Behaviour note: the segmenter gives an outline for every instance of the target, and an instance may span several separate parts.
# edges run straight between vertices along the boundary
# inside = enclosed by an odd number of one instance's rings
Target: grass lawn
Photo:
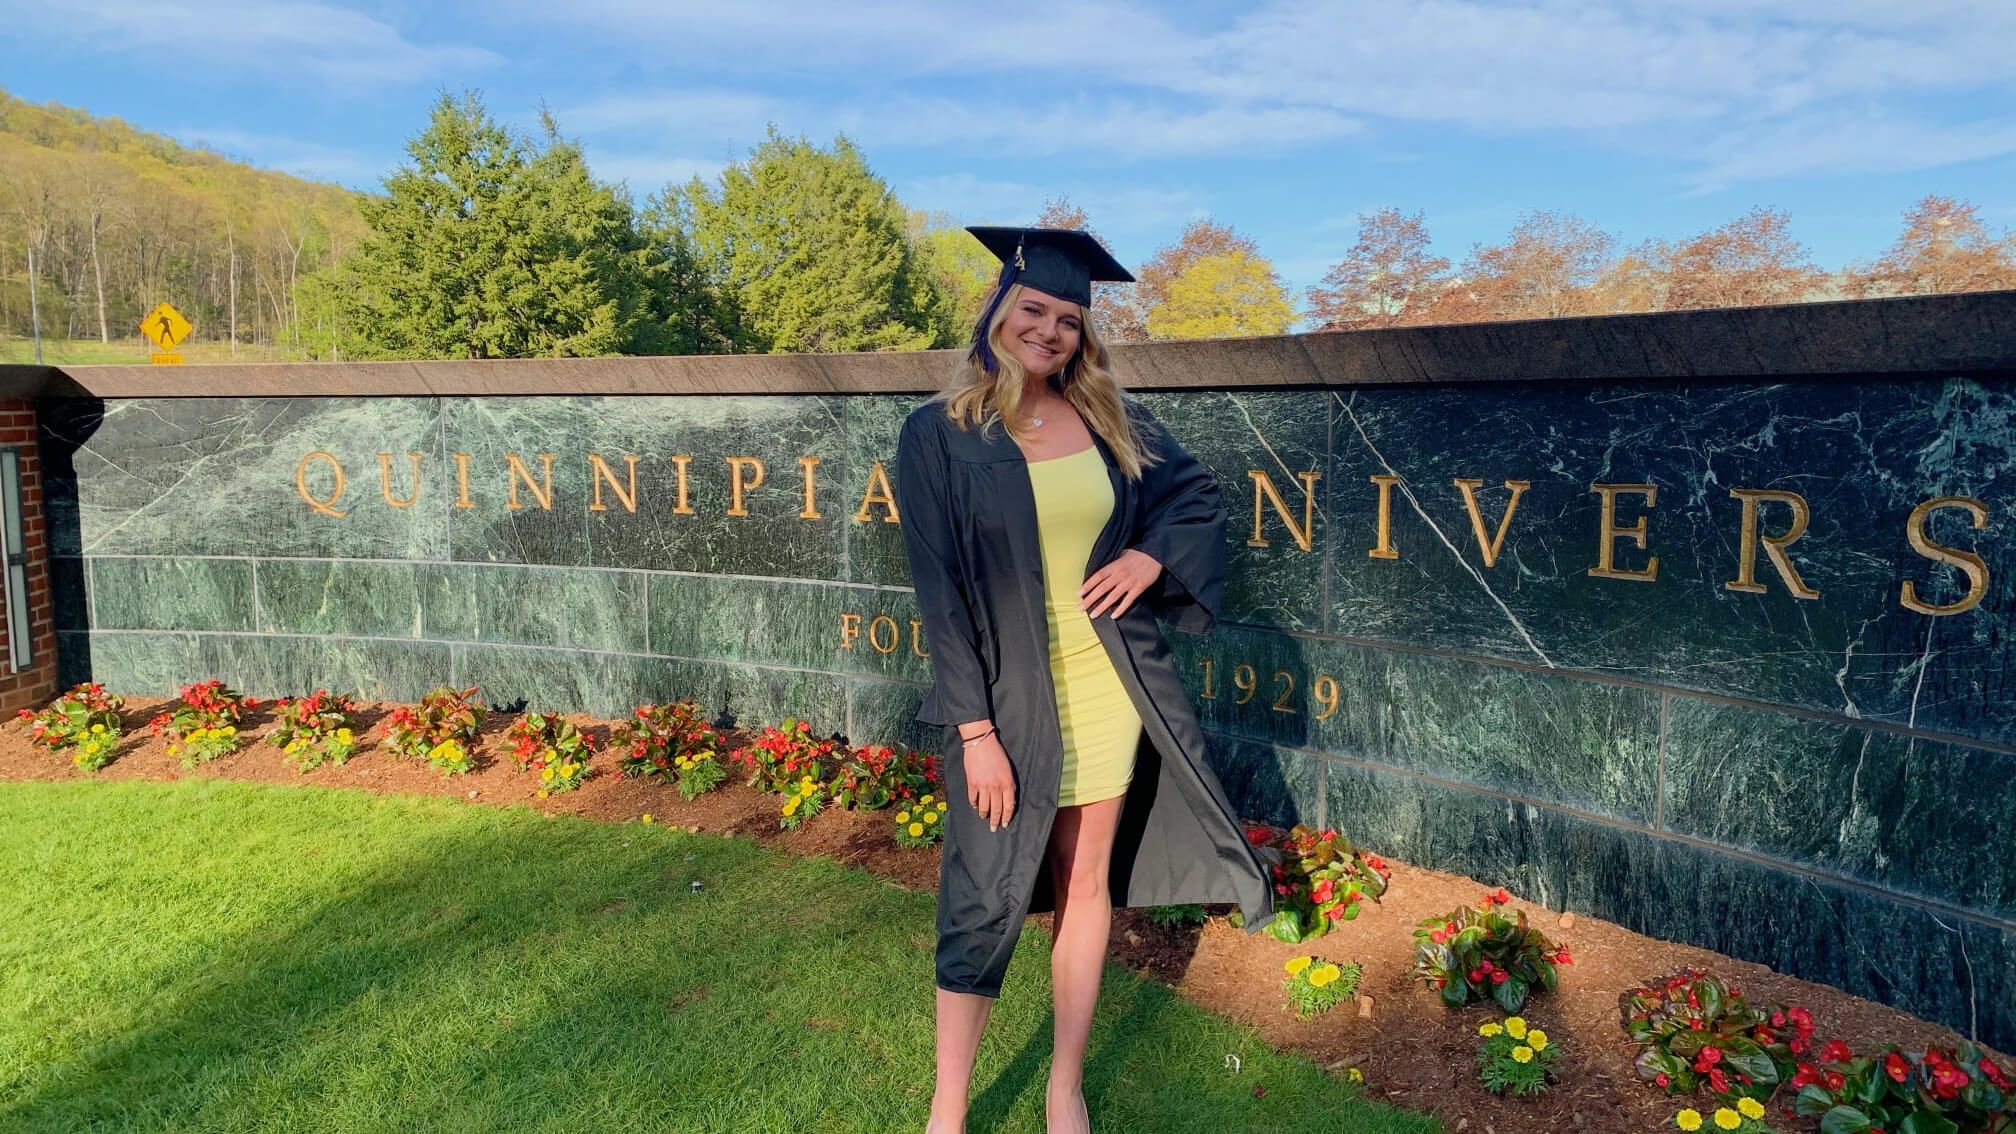
[[[442,800],[190,780],[174,783],[0,784],[0,1131],[360,1131],[922,1131],[930,1091],[932,898],[820,860],[794,861],[746,842],[634,824],[617,826]],[[1351,1099],[1347,1088],[1305,1061],[1276,1054],[1247,1032],[1112,968],[1088,1059],[1086,1095],[1099,1130],[1225,1133],[1248,1130],[1430,1132],[1433,1122]],[[972,1131],[1040,1131],[1049,1043],[1047,941],[1026,933],[980,1057]],[[1241,1055],[1243,1074],[1223,1069],[1226,1052]]]
[[[96,339],[44,339],[42,345],[44,365],[126,364],[149,365],[153,345],[138,336],[104,343]],[[270,362],[283,357],[275,347],[240,343],[234,358],[229,343],[201,340],[182,344],[178,349],[187,363]],[[36,361],[33,339],[0,335],[0,363],[32,364]]]

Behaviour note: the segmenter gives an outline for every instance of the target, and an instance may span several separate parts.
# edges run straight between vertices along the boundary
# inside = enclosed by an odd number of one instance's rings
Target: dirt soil
[[[1537,1099],[1501,1099],[1484,1090],[1475,1075],[1476,1025],[1499,1015],[1485,1004],[1451,1011],[1409,975],[1415,922],[1480,898],[1487,887],[1466,877],[1409,867],[1386,856],[1393,872],[1386,898],[1317,942],[1292,946],[1230,927],[1218,906],[1202,928],[1165,929],[1153,925],[1142,910],[1117,911],[1111,945],[1112,960],[1171,987],[1204,1008],[1251,1026],[1275,1047],[1302,1053],[1339,1076],[1359,1068],[1372,1097],[1441,1117],[1451,1134],[1513,1134],[1530,1131],[1670,1131],[1672,1114],[1685,1105],[1707,1109],[1708,1098],[1674,1099],[1635,1078],[1619,1021],[1618,999],[1628,989],[1688,966],[1710,967],[1735,983],[1753,1002],[1803,1004],[1817,1017],[1819,1039],[1842,1038],[1859,1052],[1893,1041],[1910,1048],[1956,1042],[1955,1033],[1885,1006],[1701,949],[1651,939],[1594,919],[1514,900],[1547,934],[1572,952],[1557,992],[1531,998],[1523,1014],[1562,1045],[1556,1087]],[[475,750],[476,770],[451,780],[421,762],[405,762],[375,746],[388,705],[366,705],[358,723],[366,746],[345,765],[302,774],[283,763],[278,749],[257,739],[273,722],[266,706],[248,714],[241,728],[255,742],[193,771],[184,770],[145,723],[172,700],[129,700],[124,715],[128,732],[110,765],[93,775],[75,770],[66,755],[32,747],[21,727],[0,729],[0,781],[203,777],[462,797],[473,804],[532,804],[547,813],[623,823],[651,813],[656,822],[749,839],[790,854],[828,856],[915,891],[937,889],[938,852],[902,849],[892,841],[890,815],[827,809],[791,832],[778,829],[775,801],[734,779],[689,804],[671,786],[617,778],[609,757],[580,791],[538,800],[533,777],[514,768],[502,736],[515,716],[493,713]],[[1364,966],[1358,1002],[1301,1022],[1283,1008],[1282,963],[1303,953]],[[1772,1104],[1771,1122],[1782,1130],[1812,1130],[1813,1122],[1781,1113],[1792,1093],[1784,1090]],[[575,723],[605,741],[611,722],[576,716]],[[730,748],[754,735],[728,729]],[[1047,914],[1030,919],[1048,930]]]

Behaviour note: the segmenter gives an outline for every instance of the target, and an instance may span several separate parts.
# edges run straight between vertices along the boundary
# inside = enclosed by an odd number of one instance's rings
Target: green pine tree
[[[432,110],[429,126],[406,147],[411,161],[385,179],[385,194],[361,206],[370,233],[357,252],[307,289],[327,334],[326,353],[347,357],[483,358],[604,355],[651,349],[667,338],[661,319],[666,267],[639,229],[626,195],[592,178],[578,146],[561,138],[550,115],[542,115],[545,135],[539,148],[492,120],[473,91],[456,97],[443,93]]]
[[[739,350],[751,352],[832,352],[927,348],[947,340],[942,298],[906,237],[907,211],[850,141],[842,136],[828,149],[778,135],[774,127],[745,162],[729,165],[713,188],[696,180],[677,192],[692,250],[720,296],[719,317]]]

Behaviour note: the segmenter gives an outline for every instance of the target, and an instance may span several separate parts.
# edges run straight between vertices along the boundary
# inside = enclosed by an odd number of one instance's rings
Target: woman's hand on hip
[[[1136,549],[1128,549],[1089,577],[1081,587],[1081,609],[1086,609],[1091,617],[1096,618],[1109,611],[1116,618],[1125,613],[1139,596],[1160,577],[1163,571],[1162,564],[1152,557]]]
[[[1013,770],[996,732],[964,751],[963,756],[967,796],[969,801],[988,824],[990,832],[1007,825],[1012,817],[1016,804],[1016,791]]]

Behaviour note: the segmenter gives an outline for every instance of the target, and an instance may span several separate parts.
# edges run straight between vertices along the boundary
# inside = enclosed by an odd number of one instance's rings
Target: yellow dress
[[[1095,446],[1068,456],[1027,462],[1037,513],[1044,569],[1050,658],[1063,750],[1058,806],[1073,806],[1122,796],[1129,785],[1143,723],[1079,599],[1093,547],[1111,514],[1115,502],[1104,462]]]

